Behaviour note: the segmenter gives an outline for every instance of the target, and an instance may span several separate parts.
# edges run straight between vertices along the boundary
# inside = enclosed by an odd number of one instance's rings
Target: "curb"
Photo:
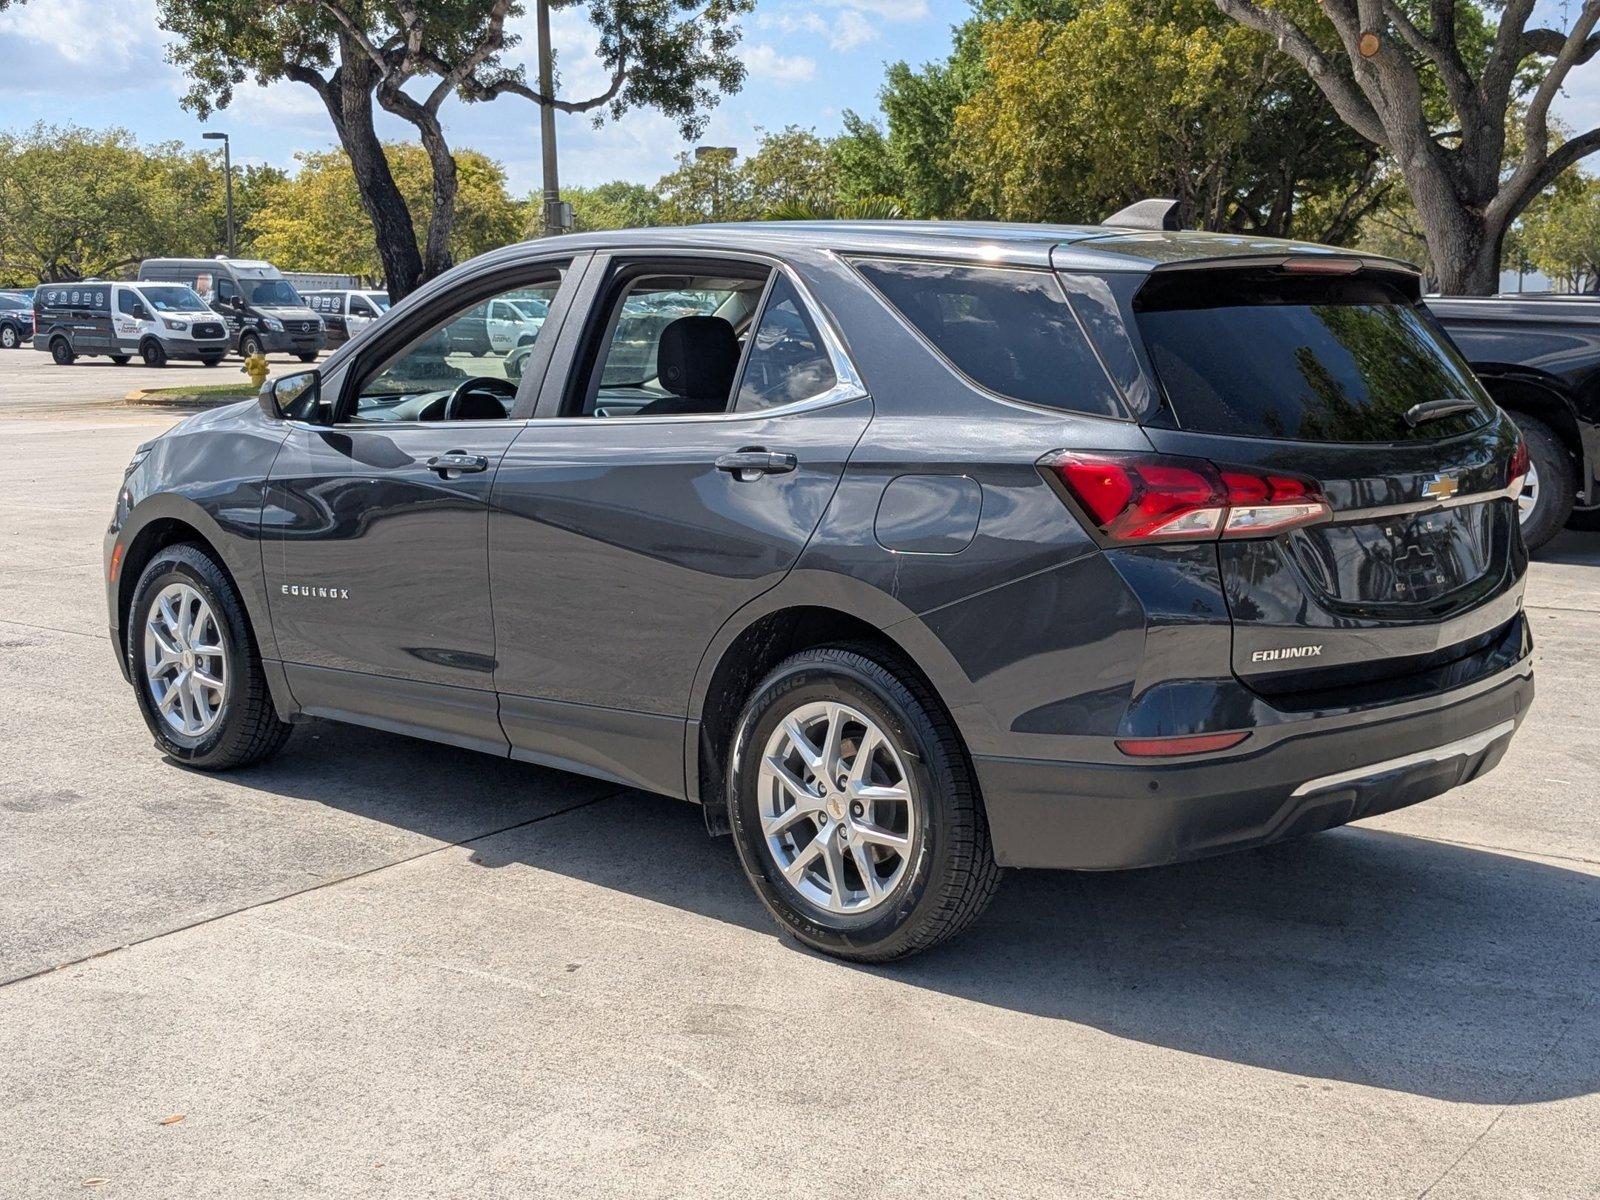
[[[126,394],[122,399],[123,403],[136,406],[155,407],[210,408],[233,404],[254,397],[254,393],[233,395],[177,394],[153,394],[159,389],[137,389]]]

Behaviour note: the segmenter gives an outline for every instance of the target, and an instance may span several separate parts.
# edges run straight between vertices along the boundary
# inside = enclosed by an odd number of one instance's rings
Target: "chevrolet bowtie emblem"
[[[1425,483],[1422,489],[1423,498],[1439,500],[1448,499],[1457,493],[1459,485],[1458,477],[1452,475],[1441,474],[1434,476]]]

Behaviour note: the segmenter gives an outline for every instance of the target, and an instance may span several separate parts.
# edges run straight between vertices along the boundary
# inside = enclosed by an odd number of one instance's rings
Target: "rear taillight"
[[[1328,519],[1332,512],[1317,483],[1304,477],[1215,464],[1207,460],[1135,453],[1083,453],[1064,451],[1045,456],[1039,465],[1049,478],[1055,479],[1107,539],[1117,543],[1209,540],[1260,537]]]
[[[1508,490],[1519,490],[1522,482],[1529,472],[1531,461],[1526,441],[1519,434],[1510,461],[1508,476]]]

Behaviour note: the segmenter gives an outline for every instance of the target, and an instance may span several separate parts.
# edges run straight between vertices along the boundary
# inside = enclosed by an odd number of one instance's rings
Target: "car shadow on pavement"
[[[1337,1080],[1442,1099],[1494,1105],[1534,1103],[1600,1091],[1600,1044],[1590,1028],[1569,1031],[1600,984],[1600,877],[1458,845],[1355,827],[1294,843],[1171,867],[1116,873],[1010,871],[991,910],[965,935],[922,957],[883,967],[850,967],[893,981],[1023,1013],[1084,1024],[1119,1037],[1318,1080]],[[698,811],[665,799],[630,793],[560,819],[487,840],[475,849],[474,861],[493,867],[524,864],[764,932],[776,929],[748,889],[727,839],[707,839]]]

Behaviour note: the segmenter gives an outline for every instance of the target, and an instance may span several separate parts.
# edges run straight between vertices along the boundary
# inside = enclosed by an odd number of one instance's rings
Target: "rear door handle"
[[[758,447],[745,449],[720,456],[715,461],[715,466],[719,470],[735,474],[742,479],[751,479],[762,474],[779,474],[794,471],[798,465],[796,456],[792,453],[768,451]]]
[[[486,457],[457,451],[453,451],[430,458],[426,463],[427,467],[445,477],[454,474],[476,473],[485,471],[489,465]]]

